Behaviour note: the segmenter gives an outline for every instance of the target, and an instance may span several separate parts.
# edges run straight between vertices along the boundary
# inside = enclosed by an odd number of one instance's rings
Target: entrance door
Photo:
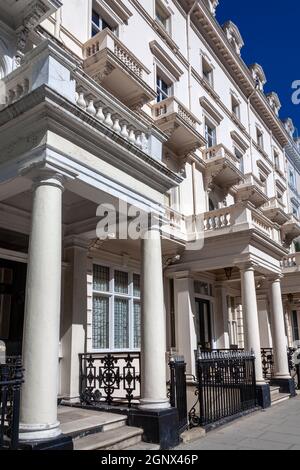
[[[201,299],[196,299],[196,310],[198,325],[197,337],[198,341],[198,346],[202,349],[206,349],[210,350],[212,347],[212,339],[211,316],[211,308],[210,301]]]
[[[26,275],[27,265],[25,264],[0,259],[0,340],[4,341],[7,355],[21,355],[22,351],[22,343],[25,299]]]

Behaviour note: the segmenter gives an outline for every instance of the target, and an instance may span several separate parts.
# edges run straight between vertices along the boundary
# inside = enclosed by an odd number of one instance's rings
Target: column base
[[[256,390],[258,406],[262,407],[264,409],[269,408],[271,405],[271,397],[270,388],[269,384],[263,383],[265,384],[257,384],[256,386]]]
[[[59,438],[62,434],[59,421],[51,425],[40,424],[42,425],[35,425],[20,423],[19,438],[20,442],[28,442],[26,441],[35,442],[49,440]]]
[[[60,450],[73,451],[73,439],[69,436],[60,435],[60,436],[54,439],[39,441],[35,441],[21,442],[19,446],[19,450],[32,451],[52,451],[50,450],[56,451]]]
[[[138,409],[130,410],[128,420],[129,426],[133,426],[143,428],[144,431],[143,440],[148,443],[159,444],[161,449],[164,450],[176,447],[180,441],[178,412],[176,408],[169,408],[171,409],[160,410]]]
[[[285,378],[278,378],[274,377],[274,379],[272,379],[270,384],[273,386],[280,387],[280,393],[284,393],[289,394],[292,396],[290,397],[295,397],[297,395],[296,390],[295,382],[294,381],[291,377]]]

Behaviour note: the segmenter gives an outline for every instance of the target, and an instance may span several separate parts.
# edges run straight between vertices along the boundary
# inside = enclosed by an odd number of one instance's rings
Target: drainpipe
[[[191,15],[197,4],[198,4],[199,0],[196,0],[193,5],[190,9],[187,14],[186,35],[187,45],[187,49],[188,71],[188,97],[189,103],[188,105],[190,112],[192,107],[192,99],[191,92],[192,84],[191,86],[192,67],[190,61],[190,52],[191,48],[190,43],[190,35],[191,19]],[[196,187],[195,176],[196,166],[194,161],[192,164],[192,179],[193,201],[193,215],[196,216]]]
[[[191,95],[191,83],[192,67],[190,61],[190,48],[191,50],[190,43],[190,35],[191,19],[191,15],[194,9],[199,2],[199,0],[196,0],[190,10],[188,11],[187,16],[187,26],[186,30],[187,48],[187,58],[189,66],[188,75],[188,80],[189,100],[189,110],[191,111],[192,98]]]
[[[251,130],[251,115],[250,111],[251,101],[252,96],[256,93],[256,90],[253,90],[249,96],[247,102],[248,120],[248,131],[250,138],[250,148],[251,166],[251,172],[253,175],[253,148]]]

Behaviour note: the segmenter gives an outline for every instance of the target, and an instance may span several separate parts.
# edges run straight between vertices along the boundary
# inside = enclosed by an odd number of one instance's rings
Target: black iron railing
[[[81,403],[85,405],[98,406],[102,404],[112,405],[117,404],[130,407],[140,398],[140,387],[141,375],[140,352],[127,352],[126,353],[80,354],[80,395]]]
[[[262,348],[261,351],[262,368],[263,372],[263,376],[265,380],[269,380],[273,377],[274,373],[274,362],[273,349],[271,348]]]
[[[257,404],[256,391],[255,368],[255,358],[253,354],[241,351],[214,351],[199,353],[196,364],[197,371],[196,386],[196,391],[197,401],[189,413],[189,421],[191,427],[212,425],[225,419],[232,418],[245,412],[256,408]]]
[[[0,365],[0,449],[7,448],[15,450],[18,448],[19,440],[19,427],[20,405],[20,393],[23,380],[23,371],[21,358],[17,357],[7,357],[5,363]]]
[[[184,358],[180,356],[173,356],[170,360],[169,365],[170,369],[170,373],[169,392],[170,403],[172,407],[177,408],[178,412],[179,420],[179,429],[180,433],[184,431],[188,428],[187,396],[186,371],[186,364]]]

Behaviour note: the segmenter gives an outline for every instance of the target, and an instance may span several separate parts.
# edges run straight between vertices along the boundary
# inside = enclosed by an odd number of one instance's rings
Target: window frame
[[[262,150],[264,150],[264,134],[262,130],[257,127],[256,128],[256,138],[258,147]]]
[[[167,33],[171,35],[171,14],[167,9],[159,0],[155,0],[155,10],[154,14],[155,16],[155,20]]]
[[[141,278],[139,270],[126,267],[113,265],[99,260],[93,260],[92,265],[92,300],[91,333],[90,352],[97,353],[106,353],[111,352],[115,353],[128,352],[140,352],[141,347],[134,347],[134,306],[137,302],[141,305],[141,292],[139,296],[134,296],[134,275],[137,275]],[[95,296],[109,298],[109,307],[108,348],[94,348],[93,339],[93,330],[94,298]],[[128,301],[129,309],[129,317],[128,321],[129,331],[129,348],[115,348],[115,299],[124,299]],[[99,266],[108,268],[109,272],[109,276],[108,291],[99,291],[94,289],[94,266]],[[128,274],[128,294],[120,293],[115,291],[115,272],[117,271],[123,272]]]
[[[214,88],[214,69],[213,65],[209,62],[203,54],[202,56],[202,77],[205,81],[207,83],[213,88]],[[205,69],[207,69],[207,72],[205,72]]]
[[[107,28],[114,34],[118,35],[118,29],[119,25],[114,18],[111,17],[109,13],[105,11],[103,7],[100,4],[93,1],[91,10],[90,15],[90,38],[92,38]],[[99,17],[99,25],[94,22],[94,13]],[[94,35],[93,33],[94,27],[97,31]],[[103,27],[103,22],[107,25]]]
[[[160,72],[158,69],[156,72],[156,90],[157,94],[156,101],[158,103],[160,103],[166,99],[170,98],[171,94],[172,86],[172,84],[168,83],[168,82]],[[163,90],[162,85],[166,85],[167,91]]]
[[[207,141],[207,149],[215,147],[217,144],[217,126],[210,121],[206,116],[204,119],[204,126],[205,138]],[[213,135],[211,136],[213,143],[213,145],[209,145],[209,140],[208,138],[209,134],[207,130],[209,126],[212,131],[213,131]]]

